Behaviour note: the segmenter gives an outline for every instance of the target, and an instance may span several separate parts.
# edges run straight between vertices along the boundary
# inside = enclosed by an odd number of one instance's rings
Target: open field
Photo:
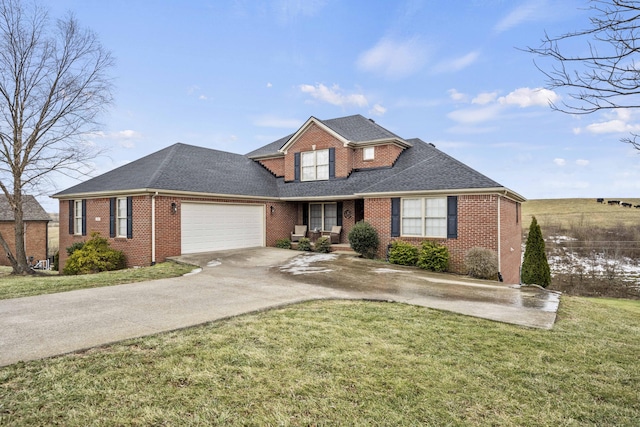
[[[640,415],[640,402],[638,398],[640,339],[640,302],[596,300],[564,296],[555,328],[549,331],[523,328],[404,304],[349,301],[317,301],[230,319],[190,329],[138,339],[46,360],[17,364],[0,369],[0,425],[153,425],[471,425],[636,426]]]
[[[529,201],[523,204],[523,232],[526,237],[532,214],[536,216],[541,227],[546,244],[546,251],[552,274],[552,283],[550,288],[574,295],[591,296],[605,296],[623,298],[640,298],[640,209],[598,203],[594,199],[553,199]],[[623,199],[634,205],[640,204],[640,199]]]
[[[558,225],[564,228],[569,228],[573,225],[582,225],[590,227],[611,228],[619,225],[632,226],[640,224],[640,209],[623,207],[617,205],[611,206],[605,203],[601,204],[596,202],[596,198],[590,199],[546,199],[530,200],[522,204],[522,218],[523,228],[528,227],[531,221],[531,217],[535,216],[541,226],[550,225]],[[634,205],[640,205],[640,198],[621,199]]]

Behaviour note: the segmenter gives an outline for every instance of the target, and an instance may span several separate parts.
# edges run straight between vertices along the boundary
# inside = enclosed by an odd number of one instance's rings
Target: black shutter
[[[82,235],[85,236],[87,235],[87,220],[86,203],[86,199],[82,199]]]
[[[74,222],[75,208],[75,204],[74,200],[69,200],[69,234],[73,235],[74,233]]]
[[[336,225],[338,226],[342,226],[343,206],[343,202],[337,202],[337,208],[336,206],[337,216],[337,221]]]
[[[329,148],[329,178],[334,178],[335,176],[335,148]]]
[[[391,237],[400,237],[400,198],[391,198]]]
[[[307,203],[302,203],[302,221],[303,225],[309,225],[309,204]]]
[[[132,240],[133,236],[133,226],[132,222],[133,212],[133,198],[131,197],[127,197],[127,238]]]
[[[300,181],[300,172],[301,174],[300,165],[300,153],[298,153],[300,152],[294,153],[294,180],[296,181]]]
[[[447,238],[454,239],[458,238],[457,221],[457,204],[458,200],[457,196],[448,196],[447,201]]]
[[[110,237],[112,238],[116,237],[116,220],[117,200],[114,196],[113,198],[110,198]]]

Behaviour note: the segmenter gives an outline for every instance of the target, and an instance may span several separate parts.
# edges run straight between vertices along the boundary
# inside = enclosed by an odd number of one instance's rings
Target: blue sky
[[[640,126],[637,115],[630,110],[576,117],[550,110],[548,100],[560,101],[568,95],[543,89],[545,78],[534,66],[532,55],[517,49],[538,45],[546,30],[551,35],[588,27],[587,1],[561,0],[514,1],[486,0],[427,1],[249,0],[225,1],[57,0],[48,4],[52,18],[71,10],[82,24],[97,32],[102,43],[114,54],[117,64],[112,73],[117,87],[115,105],[103,119],[104,132],[89,136],[92,142],[109,150],[94,162],[96,175],[178,142],[244,154],[292,132],[311,116],[326,119],[360,113],[405,138],[419,137],[529,199],[576,197],[636,197],[640,186],[640,153],[618,140]],[[45,197],[40,200],[48,211],[57,211],[57,203]],[[59,191],[78,182],[63,177],[58,180]]]

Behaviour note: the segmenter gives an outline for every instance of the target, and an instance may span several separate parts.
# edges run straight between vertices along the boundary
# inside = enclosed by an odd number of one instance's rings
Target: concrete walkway
[[[555,321],[559,295],[534,288],[515,289],[490,282],[456,279],[449,275],[437,275],[343,255],[301,254],[297,252],[272,248],[247,249],[181,257],[183,261],[202,266],[201,272],[177,278],[0,301],[0,366],[58,355],[137,337],[183,328],[242,314],[314,299],[367,299],[399,302],[424,306],[530,327],[550,329]]]

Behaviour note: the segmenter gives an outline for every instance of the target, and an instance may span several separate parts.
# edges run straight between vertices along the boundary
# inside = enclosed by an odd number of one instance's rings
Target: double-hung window
[[[447,197],[441,198],[408,198],[402,200],[402,229],[401,234],[407,236],[413,236],[447,238]]]
[[[337,225],[337,203],[314,203],[309,205],[309,230],[330,231],[333,226]]]
[[[117,237],[127,237],[127,198],[117,198],[117,216],[116,220],[117,226]]]
[[[82,207],[83,201],[81,200],[75,200],[74,203],[73,214],[74,234],[79,235],[83,234],[83,211]]]
[[[301,171],[302,181],[327,180],[329,179],[329,149],[320,150],[301,153]]]

